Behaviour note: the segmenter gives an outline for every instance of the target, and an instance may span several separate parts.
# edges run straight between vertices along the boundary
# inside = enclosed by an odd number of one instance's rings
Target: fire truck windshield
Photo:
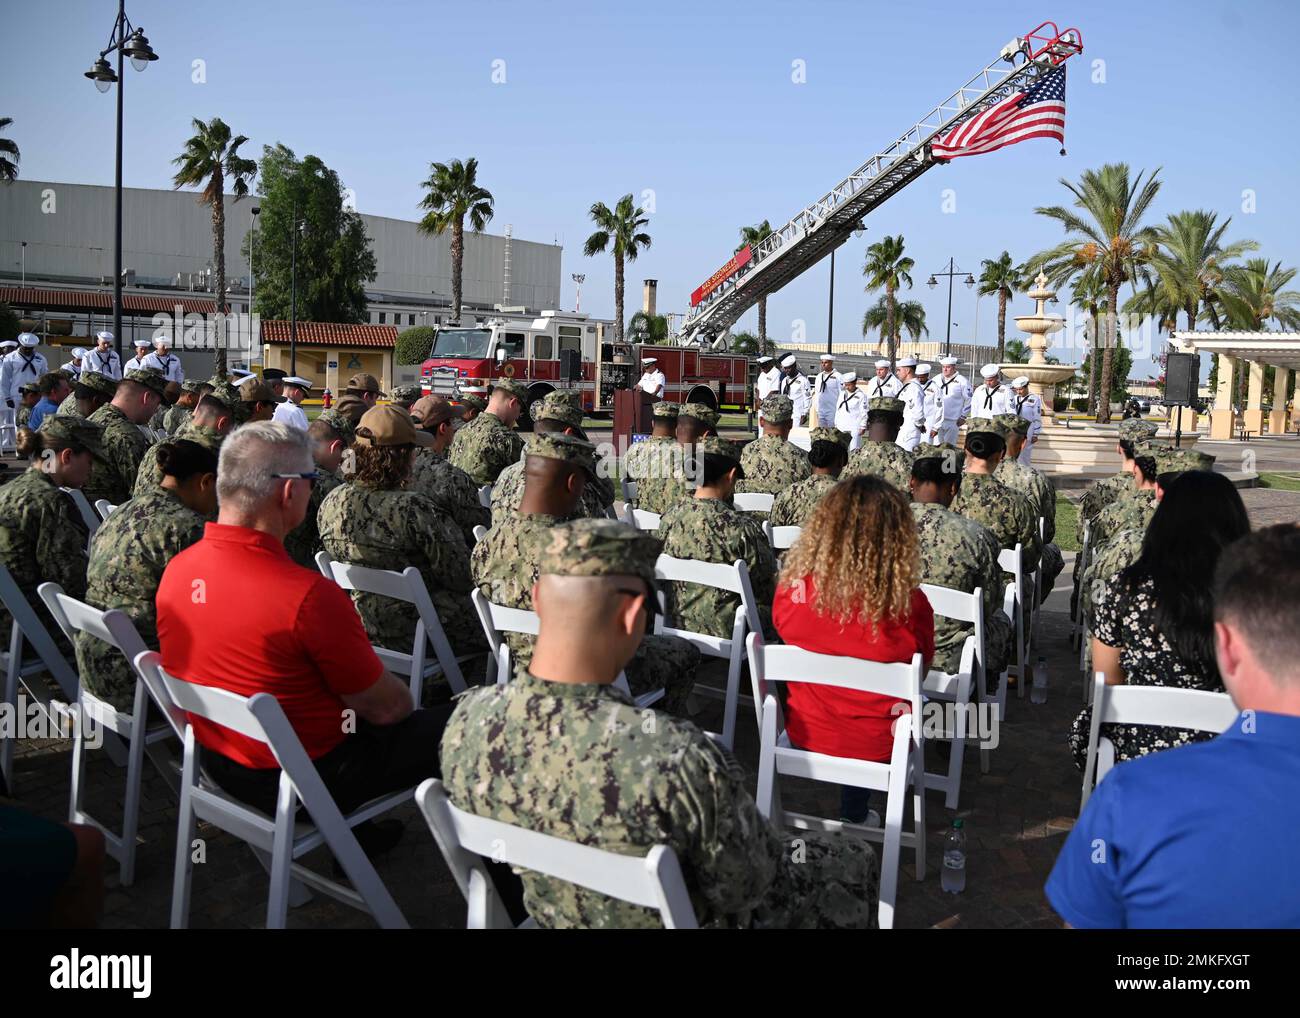
[[[444,358],[487,358],[491,334],[487,329],[439,329],[436,334],[433,348],[430,356]]]

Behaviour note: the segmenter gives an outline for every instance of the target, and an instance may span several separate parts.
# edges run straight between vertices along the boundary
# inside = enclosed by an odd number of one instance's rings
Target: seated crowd
[[[429,395],[386,404],[373,376],[356,376],[338,404],[303,426],[276,413],[293,378],[173,383],[147,367],[114,382],[85,370],[74,389],[43,380],[19,449],[31,466],[0,488],[0,562],[33,607],[46,580],[96,608],[122,610],[171,676],[243,695],[273,693],[341,811],[437,776],[458,808],[620,853],[674,848],[700,923],[722,927],[873,927],[881,877],[874,849],[854,836],[790,834],[760,814],[743,768],[694,722],[698,646],[655,629],[658,614],[675,630],[729,638],[741,595],[699,583],[655,581],[658,556],[746,566],[764,638],[814,652],[956,672],[972,624],[936,616],[922,584],[983,593],[985,690],[992,694],[1013,655],[1015,623],[1003,610],[1002,552],[1020,548],[1022,622],[1032,621],[1035,570],[1045,598],[1062,568],[1052,483],[1019,459],[1027,423],[1009,414],[967,420],[964,445],[898,446],[904,403],[891,395],[870,398],[861,435],[814,427],[808,453],[791,443],[792,399],[776,393],[762,401],[762,436],[742,449],[717,434],[718,412],[701,404],[655,404],[653,434],[623,457],[622,475],[636,484],[631,506],[659,516],[657,533],[615,521],[611,469],[583,430],[581,395],[555,391],[529,408],[526,388],[506,378],[479,404]],[[1098,787],[1063,849],[1046,891],[1060,915],[1073,926],[1296,924],[1300,908],[1286,853],[1300,825],[1292,784],[1300,774],[1300,528],[1274,527],[1253,534],[1239,495],[1201,453],[1159,446],[1140,420],[1120,427],[1124,472],[1096,486],[1081,503],[1091,553],[1077,565],[1075,598],[1087,620],[1093,665],[1110,682],[1228,691],[1243,715],[1219,738],[1154,727],[1104,727],[1123,766]],[[453,698],[445,679],[426,683],[421,703],[374,649],[409,653],[423,627],[416,606],[337,586],[316,567],[320,552],[337,561],[384,570],[416,569],[470,686],[497,672],[470,596],[537,614],[538,634],[508,633],[512,678]],[[103,839],[91,826],[48,824],[0,800],[0,835],[23,848],[0,880],[26,882],[18,923],[91,924],[102,892]],[[783,698],[791,744],[830,756],[888,762],[901,700],[880,695],[796,682]],[[535,873],[488,865],[511,916],[554,928],[658,925],[658,915]],[[280,771],[267,747],[226,728],[193,718],[205,774],[233,797],[274,814]],[[70,649],[86,691],[129,712],[137,678],[121,654],[83,633]],[[370,820],[355,829],[364,851],[378,856],[402,837],[400,821]],[[93,539],[65,488],[115,505]],[[865,790],[844,786],[839,815],[853,824],[873,823]],[[1245,861],[1228,881],[1198,879],[1225,850]],[[802,530],[779,559],[763,522]],[[769,513],[737,509],[736,492],[774,495]],[[1087,749],[1088,708],[1067,734],[1077,761]],[[153,442],[140,427],[157,418],[170,438]],[[1089,854],[1099,837],[1111,848],[1100,865]],[[492,485],[491,510],[478,501],[480,486]],[[526,441],[516,428],[527,413],[534,426]]]

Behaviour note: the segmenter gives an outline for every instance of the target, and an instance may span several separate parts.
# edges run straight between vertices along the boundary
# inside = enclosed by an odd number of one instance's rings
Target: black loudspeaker
[[[582,371],[581,352],[570,349],[560,350],[560,379],[566,382],[577,382],[582,380]]]
[[[1171,353],[1167,356],[1165,394],[1164,401],[1167,405],[1194,406],[1198,395],[1200,368],[1200,354],[1182,353]]]

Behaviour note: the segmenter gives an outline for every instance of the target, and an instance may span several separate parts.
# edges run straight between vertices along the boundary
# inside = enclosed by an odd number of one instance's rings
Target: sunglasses
[[[314,470],[309,472],[277,473],[273,473],[268,476],[277,479],[300,479],[308,481],[313,486],[322,476],[319,471]]]

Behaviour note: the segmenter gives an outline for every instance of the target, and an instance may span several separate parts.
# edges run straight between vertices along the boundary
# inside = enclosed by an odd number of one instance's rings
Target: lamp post
[[[249,296],[249,305],[248,310],[251,323],[251,317],[254,311],[255,287],[255,237],[250,241],[249,248],[250,277]],[[251,231],[255,234],[257,229],[261,208],[255,205],[251,207],[252,221]]]
[[[948,302],[946,319],[947,323],[945,346],[945,356],[950,356],[951,352],[952,302],[952,281],[955,276],[965,274],[964,284],[969,288],[975,285],[975,281],[973,276],[955,268],[955,261],[951,256],[947,270],[931,274],[926,284],[932,289],[937,286],[937,276],[944,276],[948,277]]]
[[[132,26],[125,12],[125,0],[119,0],[119,8],[108,44],[84,76],[92,80],[99,92],[107,92],[113,83],[117,82],[115,181],[113,330],[115,349],[120,359],[122,347],[121,321],[122,317],[121,279],[122,275],[122,182],[124,57],[129,57],[134,70],[142,71],[158,58],[141,29]],[[117,68],[116,73],[105,58],[115,51],[117,55]]]
[[[303,223],[298,219],[295,202],[293,209],[293,217],[291,245],[291,326],[290,373],[296,375],[296,346],[297,324],[296,284],[296,256],[299,236],[302,231]]]
[[[25,274],[26,252],[27,243],[25,240],[21,242],[21,249],[22,267],[21,271],[22,275],[21,287],[25,290]]]
[[[571,278],[575,283],[576,288],[575,297],[575,313],[580,312],[580,296],[581,286],[587,275],[578,273],[572,273]]]
[[[830,257],[830,270],[828,292],[828,327],[826,352],[833,355],[833,309],[834,287],[835,257],[835,250],[832,249]]]

